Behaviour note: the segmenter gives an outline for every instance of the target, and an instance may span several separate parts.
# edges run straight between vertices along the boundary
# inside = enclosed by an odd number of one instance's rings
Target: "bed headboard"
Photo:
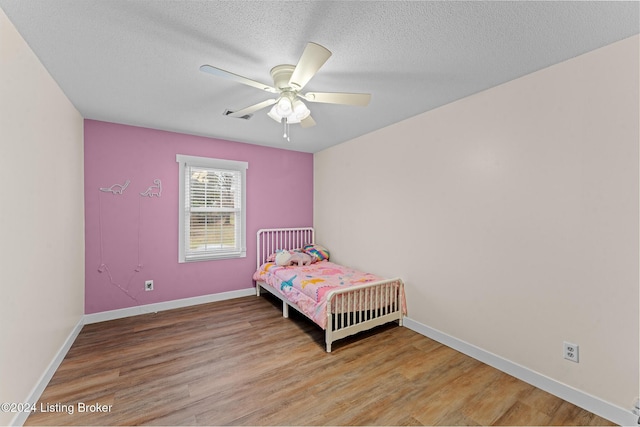
[[[311,244],[315,243],[314,238],[314,231],[313,227],[303,227],[299,228],[284,228],[262,229],[258,230],[257,235],[257,269],[261,266],[269,255],[280,249],[288,249],[288,250],[300,248],[307,244]]]

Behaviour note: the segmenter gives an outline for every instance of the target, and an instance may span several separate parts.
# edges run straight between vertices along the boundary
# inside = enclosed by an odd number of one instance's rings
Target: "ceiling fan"
[[[284,124],[284,137],[288,139],[288,125],[299,123],[304,128],[314,126],[315,122],[303,101],[360,106],[367,106],[372,95],[363,93],[301,92],[305,86],[333,53],[319,44],[308,42],[296,66],[286,64],[274,66],[270,72],[273,82],[273,87],[210,65],[204,65],[200,66],[201,71],[225,78],[275,94],[278,96],[230,113],[227,116],[236,117],[242,117],[269,106],[273,106],[267,115],[274,120]]]

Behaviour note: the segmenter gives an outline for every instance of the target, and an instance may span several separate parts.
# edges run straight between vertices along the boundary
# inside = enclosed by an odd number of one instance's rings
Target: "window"
[[[182,155],[177,155],[176,160],[179,164],[179,192],[179,262],[246,257],[246,208],[246,171],[249,163]]]

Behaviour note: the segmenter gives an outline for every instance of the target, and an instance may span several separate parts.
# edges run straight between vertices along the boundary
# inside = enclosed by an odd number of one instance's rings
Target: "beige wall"
[[[20,36],[4,13],[0,10],[0,321],[2,329],[0,357],[0,402],[21,402],[25,401],[69,335],[82,319],[84,308],[84,224],[83,201],[83,119]],[[8,425],[16,414],[0,412],[0,425]]]
[[[639,75],[639,36],[635,36],[315,154],[314,220],[319,243],[328,246],[335,260],[383,275],[405,278],[410,318],[612,404],[629,410],[639,391]],[[562,360],[562,342],[566,340],[580,345],[580,364]]]

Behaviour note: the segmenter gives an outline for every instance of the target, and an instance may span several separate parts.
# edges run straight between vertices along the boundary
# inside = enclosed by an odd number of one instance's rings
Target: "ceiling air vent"
[[[244,115],[236,118],[247,120],[248,120],[254,115],[252,114],[248,114]],[[230,110],[225,110],[223,113],[223,115],[227,116],[235,112]]]

